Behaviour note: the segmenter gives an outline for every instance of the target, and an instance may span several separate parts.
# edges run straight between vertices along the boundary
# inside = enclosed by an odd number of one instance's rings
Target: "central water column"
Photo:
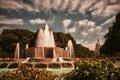
[[[46,46],[46,48],[53,48],[53,57],[55,57],[55,50],[54,52],[55,43],[54,38],[53,31],[50,30],[48,25],[46,23],[45,28],[46,29],[39,29],[38,35],[36,41],[36,46],[34,47],[39,48],[39,47],[42,48],[43,59],[45,56],[45,51],[44,51]],[[40,53],[38,51],[36,54],[35,52],[35,57],[40,57]]]

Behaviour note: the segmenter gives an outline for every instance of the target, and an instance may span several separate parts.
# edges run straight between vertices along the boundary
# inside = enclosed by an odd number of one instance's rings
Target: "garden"
[[[58,74],[53,74],[53,72],[49,71],[42,69],[44,70],[39,70],[38,68],[34,68],[29,66],[23,65],[19,66],[18,69],[11,72],[12,71],[6,71],[6,72],[4,71],[0,73],[0,80],[120,80],[120,66],[117,66],[119,65],[113,63],[110,59],[106,58],[105,59],[101,58],[102,59],[94,58],[82,58],[78,59],[75,59],[74,65],[74,69],[70,72],[65,74],[56,75]]]

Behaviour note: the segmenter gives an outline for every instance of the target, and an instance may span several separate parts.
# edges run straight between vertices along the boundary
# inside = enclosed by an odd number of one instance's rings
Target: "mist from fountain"
[[[74,58],[74,49],[73,44],[71,40],[68,41],[67,49],[69,50],[69,54],[70,58]]]
[[[16,45],[14,57],[15,59],[19,59],[20,51],[20,46],[18,42]]]

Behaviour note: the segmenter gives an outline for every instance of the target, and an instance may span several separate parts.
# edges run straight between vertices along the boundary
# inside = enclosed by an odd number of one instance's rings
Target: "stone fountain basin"
[[[4,63],[0,63],[0,72],[7,71],[13,71],[18,69],[19,63],[10,62],[12,63],[4,62],[2,62]]]
[[[20,63],[12,62],[6,62],[8,63],[3,62],[1,63],[0,64],[0,72],[7,71],[12,71],[17,70],[19,66],[23,64],[27,66],[36,68],[40,70],[46,70],[54,72],[53,73],[58,75],[64,73],[68,73],[74,69],[74,67],[73,63],[65,62],[52,62],[48,63],[36,62]]]

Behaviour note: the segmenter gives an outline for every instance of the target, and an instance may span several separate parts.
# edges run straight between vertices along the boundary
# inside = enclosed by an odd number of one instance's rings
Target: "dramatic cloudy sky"
[[[71,33],[71,34],[75,39],[77,43],[80,43],[87,47],[91,48],[89,49],[94,49],[94,46],[99,36],[101,43],[105,42],[103,37],[108,30],[108,26],[109,28],[115,20],[115,16],[120,10],[120,0],[0,0],[0,32],[2,32],[2,30],[7,28],[9,29],[20,28],[24,29],[28,29],[32,31],[35,31],[40,27],[47,23],[48,24],[51,26],[52,30],[56,32],[60,32]]]

